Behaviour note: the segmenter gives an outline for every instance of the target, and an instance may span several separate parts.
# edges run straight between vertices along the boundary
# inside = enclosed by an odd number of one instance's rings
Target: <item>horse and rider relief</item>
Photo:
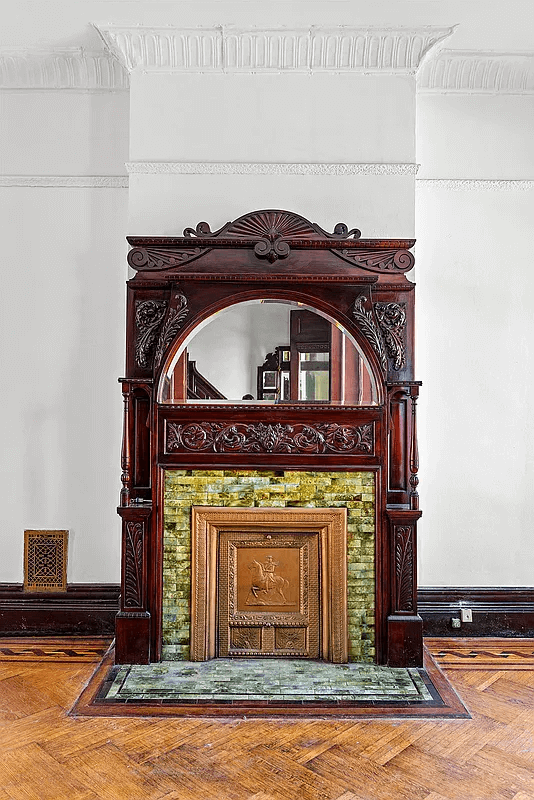
[[[275,561],[272,555],[266,555],[263,561],[255,559],[247,565],[251,573],[250,589],[244,605],[251,606],[276,606],[295,605],[289,597],[290,584],[286,578],[276,573],[277,568],[281,565],[279,561]]]

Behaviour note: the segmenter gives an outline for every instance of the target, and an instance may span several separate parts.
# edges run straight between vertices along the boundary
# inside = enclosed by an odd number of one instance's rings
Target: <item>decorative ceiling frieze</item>
[[[418,91],[443,93],[448,92],[482,94],[486,93],[521,94],[534,94],[534,53],[508,53],[500,52],[486,53],[477,51],[442,50],[432,58],[424,61],[418,73],[417,84]]]
[[[102,25],[95,26],[105,44],[105,49],[92,51],[81,48],[59,48],[50,50],[0,49],[0,89],[25,90],[126,91],[129,87],[129,72],[134,70],[175,72],[294,72],[417,73],[417,90],[422,93],[507,94],[534,94],[534,53],[468,51],[440,49],[443,42],[453,32],[453,28],[311,28],[307,30],[268,30],[220,28],[182,30],[170,28],[150,28]]]
[[[0,49],[0,89],[69,89],[81,91],[121,91],[129,89],[129,76],[116,58],[106,51],[88,51],[82,48],[64,48],[47,51],[41,50],[10,50]]]
[[[402,28],[375,27],[350,28],[346,27],[332,28],[311,27],[307,29],[238,29],[224,26],[212,28],[181,29],[110,25],[94,25],[109,49],[128,71],[136,70],[242,72],[273,71],[363,72],[376,71],[415,73],[422,59],[439,42],[451,35],[453,28],[432,27]]]

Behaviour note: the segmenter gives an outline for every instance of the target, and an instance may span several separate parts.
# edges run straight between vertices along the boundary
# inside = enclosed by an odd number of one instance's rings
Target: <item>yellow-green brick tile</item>
[[[372,618],[374,603],[374,557],[374,473],[357,472],[341,473],[286,471],[282,477],[269,470],[183,470],[166,472],[165,515],[166,528],[164,545],[169,557],[165,560],[164,613],[169,612],[164,627],[164,644],[172,644],[176,649],[172,658],[188,658],[190,571],[190,505],[253,505],[259,507],[309,507],[348,506],[349,542],[348,555],[349,565],[354,559],[360,565],[359,572],[351,572],[348,589],[349,601],[349,629],[354,640],[350,644],[351,659],[372,661],[374,657]],[[172,563],[176,574],[172,578],[168,572]],[[365,495],[365,502],[355,499]],[[365,578],[365,571],[369,566],[369,576]],[[370,563],[361,559],[363,555]]]

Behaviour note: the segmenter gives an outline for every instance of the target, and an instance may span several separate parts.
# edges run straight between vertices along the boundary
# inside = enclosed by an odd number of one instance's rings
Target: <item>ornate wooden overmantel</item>
[[[116,662],[143,663],[160,660],[161,650],[163,514],[163,475],[165,469],[226,468],[333,470],[365,469],[376,472],[376,661],[394,666],[422,666],[422,624],[416,606],[416,527],[419,516],[416,406],[420,383],[414,380],[414,285],[404,275],[413,265],[412,240],[362,239],[359,231],[339,222],[330,233],[296,214],[278,209],[249,213],[213,232],[205,221],[184,230],[181,237],[130,237],[129,264],[137,273],[128,283],[126,377],[121,378],[124,401],[121,501],[118,511],[123,520],[122,603],[116,626]],[[160,381],[181,344],[201,322],[227,306],[256,298],[299,301],[340,323],[356,339],[374,374],[379,403],[371,406],[293,403],[271,405],[216,403],[160,403]]]

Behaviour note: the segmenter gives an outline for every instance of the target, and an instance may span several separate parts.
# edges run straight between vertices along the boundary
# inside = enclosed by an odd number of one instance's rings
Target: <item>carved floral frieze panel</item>
[[[360,426],[334,423],[304,424],[282,424],[213,422],[185,423],[166,422],[165,448],[167,453],[185,452],[246,453],[262,453],[343,454],[358,453],[372,455],[374,451],[374,423],[365,424]]]

